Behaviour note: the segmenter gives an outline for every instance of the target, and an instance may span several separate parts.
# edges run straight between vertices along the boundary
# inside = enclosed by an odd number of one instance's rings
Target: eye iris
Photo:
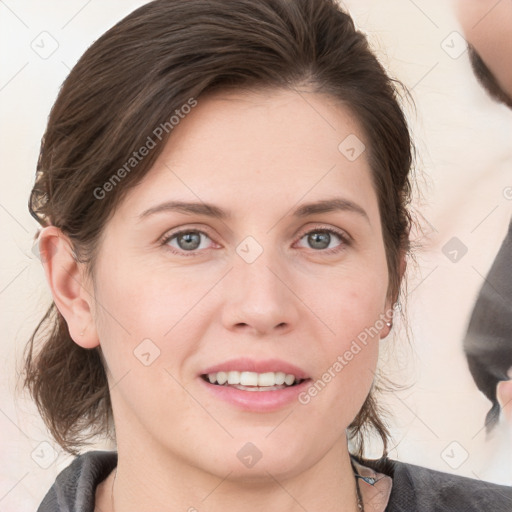
[[[178,244],[181,249],[191,249],[193,250],[198,248],[200,244],[200,234],[193,232],[188,232],[183,234],[179,234],[177,237]],[[180,243],[185,240],[185,243]]]
[[[309,235],[307,241],[311,243],[313,247],[321,249],[324,249],[329,246],[330,238],[330,233],[326,232],[316,232],[314,233]],[[317,244],[318,242],[320,245],[319,247]]]

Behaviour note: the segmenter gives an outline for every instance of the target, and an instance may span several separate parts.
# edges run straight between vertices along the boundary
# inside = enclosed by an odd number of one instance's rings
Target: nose
[[[294,328],[300,315],[300,300],[294,292],[293,280],[285,262],[273,251],[266,249],[256,260],[250,263],[235,254],[233,268],[224,281],[225,300],[222,315],[223,326],[228,330],[259,335],[284,334]]]

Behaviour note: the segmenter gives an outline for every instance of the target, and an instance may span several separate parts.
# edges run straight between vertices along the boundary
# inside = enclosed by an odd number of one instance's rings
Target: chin
[[[268,435],[268,429],[264,436],[254,436],[230,441],[229,445],[214,455],[213,460],[208,461],[209,470],[223,478],[229,473],[229,480],[257,483],[267,482],[271,475],[278,479],[285,479],[303,472],[303,465],[308,464],[305,460],[304,443],[284,443],[276,438],[274,443],[271,438],[273,434]]]

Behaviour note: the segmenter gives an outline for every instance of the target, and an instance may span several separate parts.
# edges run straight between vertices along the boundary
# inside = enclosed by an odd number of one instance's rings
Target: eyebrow
[[[140,220],[157,213],[174,211],[189,214],[193,214],[211,217],[223,220],[231,219],[233,217],[232,213],[210,203],[198,202],[172,201],[169,201],[150,208],[146,210],[139,215]],[[338,211],[346,211],[355,213],[369,221],[369,218],[366,212],[362,207],[350,200],[343,198],[333,198],[303,204],[293,212],[293,217],[302,218],[316,214],[326,213]]]

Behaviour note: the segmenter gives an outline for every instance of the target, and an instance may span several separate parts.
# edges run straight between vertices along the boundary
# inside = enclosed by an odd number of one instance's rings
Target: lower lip
[[[275,411],[298,400],[298,395],[302,392],[309,386],[311,379],[306,379],[297,385],[277,390],[261,391],[245,391],[229,386],[212,384],[199,377],[199,379],[209,392],[215,396],[233,405],[242,410],[253,412],[270,412]]]

